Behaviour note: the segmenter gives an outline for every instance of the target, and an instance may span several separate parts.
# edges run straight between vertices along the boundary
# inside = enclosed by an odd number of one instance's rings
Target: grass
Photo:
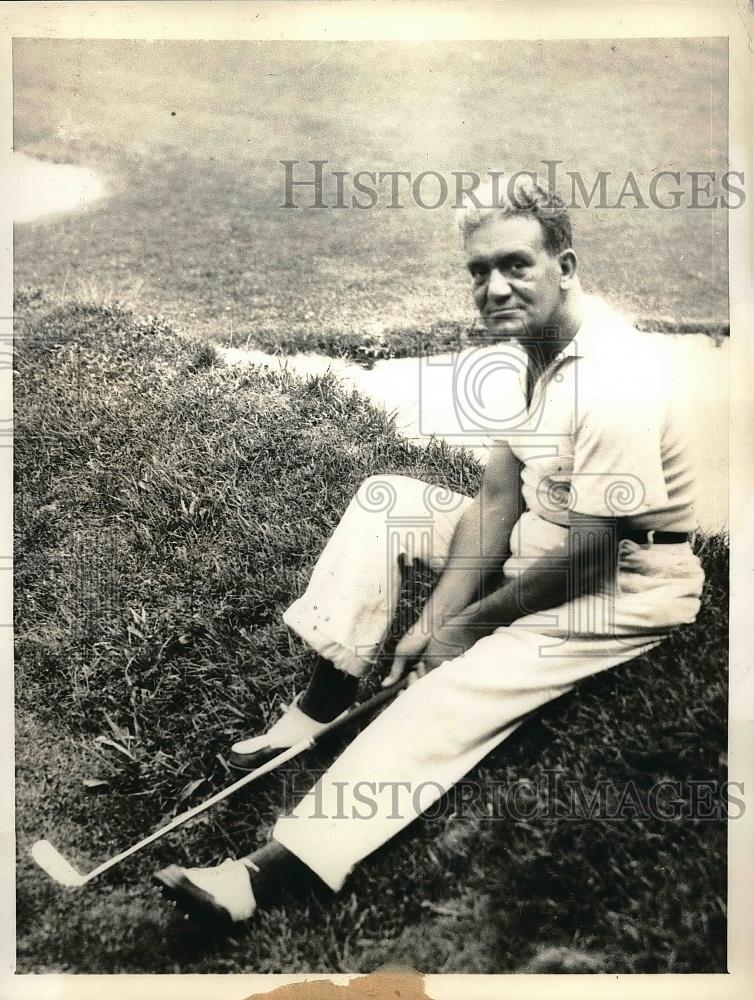
[[[313,560],[359,482],[374,472],[403,472],[471,494],[478,486],[480,469],[467,455],[437,446],[421,451],[398,437],[384,416],[328,378],[299,381],[283,371],[223,369],[212,347],[177,335],[164,321],[110,306],[25,293],[17,301],[16,450],[16,609],[18,914],[18,972],[204,972],[371,971],[390,961],[428,972],[508,972],[552,948],[578,949],[600,958],[611,972],[708,972],[725,970],[726,830],[724,821],[693,819],[562,819],[537,813],[528,821],[491,821],[477,815],[424,818],[360,867],[337,898],[319,892],[259,916],[251,933],[218,943],[172,921],[147,885],[151,870],[169,861],[210,863],[265,842],[292,776],[273,776],[172,835],[78,895],[55,887],[35,870],[26,853],[31,841],[45,834],[85,870],[231,780],[223,758],[232,739],[261,725],[293,694],[306,674],[310,655],[279,621],[282,609],[302,589]],[[553,774],[620,789],[632,781],[640,803],[659,779],[675,780],[687,799],[693,781],[724,781],[727,707],[727,538],[710,536],[698,543],[708,579],[700,618],[647,656],[591,680],[562,702],[550,705],[484,761],[471,777],[484,788],[531,779],[535,798]],[[305,758],[295,769],[299,788],[337,752],[338,742]]]
[[[529,822],[491,821],[474,815],[425,818],[359,868],[341,896],[313,895],[260,916],[250,935],[216,943],[172,922],[147,885],[151,870],[169,861],[210,863],[264,842],[294,776],[299,788],[344,745],[337,741],[192,823],[76,896],[48,884],[31,865],[26,848],[45,833],[85,870],[230,781],[224,758],[233,739],[267,721],[307,675],[308,653],[281,625],[280,612],[304,584],[313,560],[359,482],[373,472],[402,472],[472,493],[481,471],[469,457],[440,446],[420,451],[398,437],[384,416],[328,378],[302,382],[284,372],[220,367],[215,344],[344,355],[361,361],[456,348],[475,318],[446,212],[282,210],[282,159],[324,159],[343,170],[510,170],[560,158],[561,170],[635,172],[644,182],[656,168],[724,171],[726,164],[727,78],[724,40],[691,39],[500,44],[161,43],[15,39],[14,44],[14,147],[54,161],[88,164],[106,174],[110,195],[82,211],[16,227],[17,346],[16,413],[16,718],[18,869],[18,968],[20,972],[185,972],[370,971],[387,962],[446,972],[498,972],[572,964],[579,951],[610,972],[707,972],[725,969],[725,825],[721,820],[559,819],[537,814]],[[632,780],[642,802],[659,779],[679,781],[685,799],[693,781],[724,781],[727,704],[727,539],[709,536],[699,542],[708,580],[700,619],[648,656],[595,678],[521,729],[470,776],[484,788],[530,779],[536,796],[553,773],[619,789]],[[576,210],[576,242],[587,284],[652,328],[726,331],[727,221],[723,212]]]
[[[357,43],[183,43],[18,39],[14,41],[14,148],[52,160],[87,164],[104,173],[112,195],[84,211],[16,227],[14,254],[18,285],[38,285],[48,292],[128,302],[139,315],[161,313],[180,331],[239,344],[338,351],[341,341],[369,345],[382,338],[454,337],[475,318],[449,210],[396,209],[352,210],[283,210],[283,160],[328,159],[329,169],[437,171],[543,169],[543,159],[562,160],[558,175],[567,186],[566,170],[580,171],[590,181],[602,169],[621,179],[632,169],[645,193],[652,172],[661,169],[726,170],[727,56],[723,39],[391,44]],[[625,210],[574,209],[576,245],[588,291],[597,291],[650,326],[724,329],[727,322],[727,213],[693,209],[633,209],[630,199]],[[662,79],[662,102],[656,100],[657,80]],[[610,202],[621,187],[612,179]]]

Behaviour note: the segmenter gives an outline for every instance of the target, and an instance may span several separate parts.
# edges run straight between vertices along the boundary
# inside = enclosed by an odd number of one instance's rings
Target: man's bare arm
[[[429,666],[460,654],[482,637],[491,633],[498,627],[506,626],[525,615],[554,608],[585,594],[603,590],[608,591],[616,570],[617,560],[616,523],[610,519],[584,518],[574,513],[571,518],[571,532],[567,556],[559,561],[543,559],[487,596],[471,603],[469,607],[449,620],[436,631],[425,649],[423,657]]]
[[[497,442],[492,450],[479,494],[462,515],[453,535],[446,564],[419,619],[398,644],[390,675],[384,679],[386,684],[398,679],[407,665],[418,658],[432,635],[448,619],[460,613],[478,598],[484,578],[500,568],[509,551],[511,531],[519,517],[521,505],[520,463],[506,442]]]
[[[433,591],[428,612],[438,625],[446,617],[460,612],[479,596],[480,588],[485,577],[498,570],[509,553],[511,532],[520,515],[521,501],[520,463],[506,442],[498,442],[494,449],[487,466],[479,494],[463,514],[455,530],[445,567]]]

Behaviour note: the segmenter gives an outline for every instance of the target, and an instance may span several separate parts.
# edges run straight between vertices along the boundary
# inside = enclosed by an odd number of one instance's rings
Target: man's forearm
[[[406,638],[409,646],[420,647],[416,637],[433,635],[447,619],[461,612],[479,597],[482,585],[491,572],[499,571],[508,553],[511,533],[520,514],[521,500],[520,463],[507,442],[498,442],[491,451],[480,492],[459,519],[449,547],[449,551],[443,570],[419,619]]]
[[[601,589],[607,592],[615,570],[615,556],[609,533],[601,539],[572,544],[568,556],[561,559],[543,559],[484,598],[472,602],[455,620],[463,627],[474,630],[478,637],[488,634],[498,627],[505,626],[526,615],[554,608],[585,594]]]
[[[518,505],[515,498],[486,503],[478,496],[471,506],[464,512],[455,530],[445,566],[430,598],[432,620],[437,624],[461,611],[478,598],[483,581],[491,573],[499,570],[509,551],[510,535],[518,516]]]
[[[518,491],[517,469],[509,462],[506,490],[483,490],[462,515],[456,526],[442,572],[419,618],[397,644],[391,672],[382,684],[395,681],[406,667],[415,662],[435,644],[446,642],[445,623],[452,620],[478,598],[482,584],[489,573],[499,571],[509,550],[510,535],[519,515],[520,495]]]
[[[522,616],[558,606],[566,602],[574,591],[568,584],[566,568],[555,568],[550,562],[544,561],[541,566],[533,566],[480,600],[473,601],[457,618],[459,622],[474,629],[480,637],[499,627],[508,625]]]

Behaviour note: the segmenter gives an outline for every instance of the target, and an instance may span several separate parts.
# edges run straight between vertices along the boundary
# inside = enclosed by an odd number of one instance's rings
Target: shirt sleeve
[[[650,372],[633,372],[629,363],[616,371],[613,365],[600,365],[587,369],[579,380],[575,418],[574,456],[570,503],[571,509],[583,515],[610,518],[634,517],[668,506],[668,496],[662,458],[662,440],[665,417],[665,404]]]

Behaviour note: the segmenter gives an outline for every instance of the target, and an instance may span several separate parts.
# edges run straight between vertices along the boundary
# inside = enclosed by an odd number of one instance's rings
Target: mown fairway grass
[[[210,864],[264,842],[284,797],[284,776],[272,776],[77,894],[52,885],[27,858],[29,843],[45,834],[85,871],[231,780],[222,759],[234,738],[266,723],[306,676],[309,654],[280,622],[280,612],[302,588],[316,555],[360,481],[374,472],[402,472],[470,493],[479,485],[479,467],[440,446],[421,451],[397,437],[384,417],[328,379],[303,382],[276,371],[219,368],[213,349],[175,335],[160,319],[141,319],[118,308],[26,294],[17,303],[16,446],[16,609],[18,905],[18,971],[189,972],[370,971],[389,961],[441,972],[506,972],[520,967],[540,948],[564,944],[603,956],[611,972],[704,972],[725,970],[726,835],[723,821],[679,819],[559,819],[535,813],[529,821],[490,821],[471,816],[424,819],[360,867],[341,895],[307,894],[302,901],[259,915],[250,932],[225,942],[210,941],[172,919],[147,885],[151,870],[170,861]],[[699,620],[646,657],[596,678],[525,725],[471,775],[477,782],[531,780],[540,791],[554,771],[592,788],[603,779],[620,791],[631,780],[641,801],[660,778],[683,782],[724,780],[727,706],[727,539],[711,536],[698,542],[709,579]],[[343,740],[302,759],[296,768],[299,788],[336,753]]]
[[[368,971],[390,961],[429,971],[499,972],[519,968],[540,948],[566,944],[604,956],[610,971],[718,971],[724,969],[725,831],[722,822],[534,819],[523,823],[451,817],[423,820],[364,865],[334,901],[321,893],[258,917],[250,934],[219,944],[173,923],[147,885],[151,870],[168,861],[209,864],[265,841],[292,778],[271,777],[76,895],[54,887],[30,863],[25,850],[44,834],[85,870],[231,781],[222,759],[234,738],[267,722],[307,675],[308,653],[280,624],[280,611],[302,589],[312,562],[357,485],[372,472],[403,472],[472,493],[480,477],[475,463],[440,446],[422,452],[396,437],[384,417],[328,379],[299,382],[283,372],[222,370],[208,340],[284,352],[311,349],[364,359],[455,347],[475,318],[447,211],[282,211],[282,159],[327,159],[335,170],[540,170],[543,158],[563,160],[560,170],[636,172],[643,184],[655,168],[723,171],[727,146],[725,46],[717,39],[451,45],[146,43],[14,40],[14,145],[33,155],[91,166],[105,173],[111,194],[85,211],[16,227],[16,287],[39,288],[19,298],[16,481],[18,971],[132,972]],[[590,682],[525,726],[470,776],[480,782],[532,779],[540,789],[553,771],[585,783],[635,781],[642,797],[657,779],[720,781],[725,777],[727,541],[710,537],[699,542],[709,579],[700,620],[651,655]],[[586,286],[642,317],[700,323],[709,332],[726,325],[726,224],[723,212],[577,210],[576,235]],[[345,737],[295,765],[299,788],[342,747]]]
[[[449,207],[426,211],[402,196],[403,209],[389,208],[389,180],[379,207],[372,209],[284,209],[283,160],[327,160],[327,170],[438,172],[535,170],[544,179],[543,159],[557,160],[561,191],[570,200],[569,170],[580,172],[589,191],[599,171],[610,171],[608,205],[615,205],[625,176],[632,170],[646,199],[652,173],[664,168],[681,172],[685,199],[679,209],[639,208],[630,196],[620,208],[574,208],[575,244],[586,286],[643,319],[702,322],[709,331],[727,324],[727,213],[689,207],[690,171],[725,171],[727,151],[727,50],[723,38],[395,44],[355,43],[182,43],[21,39],[14,40],[14,148],[55,161],[87,164],[104,174],[112,195],[82,212],[17,227],[14,250],[18,284],[35,284],[51,292],[130,302],[138,314],[161,313],[180,331],[275,350],[297,346],[334,351],[345,338],[381,333],[456,334],[475,320]],[[296,203],[311,205],[311,189],[297,189]],[[666,178],[659,190],[664,201],[674,182]],[[299,165],[296,177],[309,176],[312,168]],[[424,193],[425,204],[434,196],[430,181]]]

